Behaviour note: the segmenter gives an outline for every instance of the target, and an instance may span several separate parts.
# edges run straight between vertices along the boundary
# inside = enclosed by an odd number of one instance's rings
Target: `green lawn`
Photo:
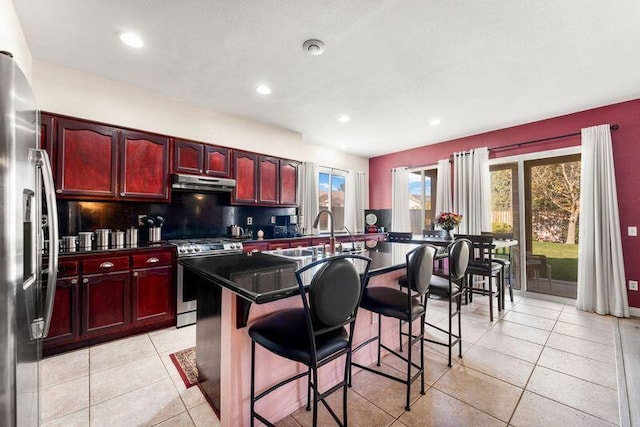
[[[533,254],[539,254],[547,256],[547,261],[552,267],[552,278],[565,281],[577,282],[578,244],[570,244],[543,242],[533,241]]]

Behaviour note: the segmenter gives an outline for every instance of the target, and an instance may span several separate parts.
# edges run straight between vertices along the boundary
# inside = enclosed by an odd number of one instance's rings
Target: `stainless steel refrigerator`
[[[42,338],[47,336],[54,302],[58,252],[57,212],[50,164],[46,151],[38,149],[40,125],[35,98],[26,78],[9,54],[1,51],[0,56],[0,426],[37,426],[39,422],[39,361],[41,357]],[[52,242],[45,253],[45,239]]]

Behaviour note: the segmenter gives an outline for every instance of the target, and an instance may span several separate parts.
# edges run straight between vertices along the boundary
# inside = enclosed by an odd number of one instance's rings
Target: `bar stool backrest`
[[[406,259],[407,281],[409,286],[413,291],[423,295],[428,291],[433,271],[433,262],[437,249],[431,245],[422,245],[406,254]]]
[[[491,268],[492,262],[492,254],[495,247],[493,244],[493,234],[477,235],[465,235],[459,234],[454,237],[471,241],[473,251],[472,252],[472,259],[475,264],[486,264],[487,268]]]
[[[449,244],[448,251],[449,274],[452,281],[457,281],[464,277],[470,260],[472,243],[469,239],[460,238]]]

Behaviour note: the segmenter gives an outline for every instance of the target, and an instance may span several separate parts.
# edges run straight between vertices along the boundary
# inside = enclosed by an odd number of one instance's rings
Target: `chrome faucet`
[[[334,225],[334,220],[333,215],[331,211],[326,209],[321,209],[318,213],[313,223],[313,228],[317,228],[321,216],[324,212],[329,216],[330,224],[330,243],[329,254],[335,254],[335,248]]]

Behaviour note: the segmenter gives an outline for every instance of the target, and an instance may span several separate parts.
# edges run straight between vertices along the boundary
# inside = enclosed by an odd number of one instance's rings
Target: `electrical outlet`
[[[253,217],[247,217],[247,225],[253,225]]]
[[[629,226],[628,229],[628,236],[633,236],[633,237],[637,236],[637,227],[633,226]]]
[[[633,280],[629,280],[629,290],[634,291],[638,291],[638,281]]]
[[[378,316],[377,314],[372,312],[371,315],[371,324],[377,324],[378,320]]]
[[[146,225],[142,222],[142,218],[146,216],[147,215],[138,215],[138,224],[139,226],[143,226]]]
[[[48,225],[48,216],[46,215],[42,215],[41,219],[41,223],[42,227],[47,227]]]
[[[271,224],[275,224],[276,222],[276,218],[275,216],[271,216]]]

